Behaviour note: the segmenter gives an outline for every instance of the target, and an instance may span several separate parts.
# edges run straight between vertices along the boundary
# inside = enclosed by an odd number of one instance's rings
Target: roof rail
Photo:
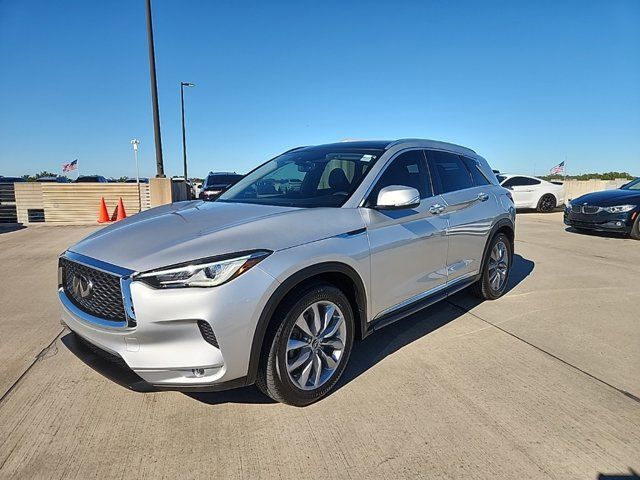
[[[436,140],[425,139],[415,138],[404,138],[402,139],[398,139],[390,143],[387,147],[387,149],[392,147],[401,143],[414,141],[423,142],[430,142],[453,146],[471,152],[476,155],[478,154],[473,150],[467,147],[462,146],[457,144]]]

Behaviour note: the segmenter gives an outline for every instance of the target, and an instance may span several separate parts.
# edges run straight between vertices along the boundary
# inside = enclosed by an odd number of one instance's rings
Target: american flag
[[[556,166],[555,166],[550,170],[550,174],[564,174],[565,172],[565,163],[564,161],[562,162]]]
[[[63,164],[62,169],[63,173],[71,172],[72,171],[77,169],[78,167],[77,162],[78,164],[78,160],[76,158],[75,160],[69,163]]]

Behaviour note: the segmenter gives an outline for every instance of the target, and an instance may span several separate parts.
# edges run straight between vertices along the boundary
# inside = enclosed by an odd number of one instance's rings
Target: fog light
[[[203,377],[205,374],[205,370],[201,368],[197,368],[199,369],[192,369],[192,373],[193,373],[195,377]]]

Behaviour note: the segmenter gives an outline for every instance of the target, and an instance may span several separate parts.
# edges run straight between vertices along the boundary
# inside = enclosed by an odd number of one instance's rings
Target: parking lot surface
[[[339,390],[307,409],[274,404],[252,387],[227,392],[189,395],[176,392],[135,393],[91,369],[66,346],[67,334],[59,324],[56,291],[56,257],[64,248],[96,228],[35,226],[13,231],[0,229],[0,478],[168,478],[269,479],[292,478],[507,478],[610,479],[640,471],[640,242],[623,238],[580,234],[565,230],[560,214],[518,214],[516,252],[509,292],[500,300],[480,304],[465,292],[393,325],[356,344]]]

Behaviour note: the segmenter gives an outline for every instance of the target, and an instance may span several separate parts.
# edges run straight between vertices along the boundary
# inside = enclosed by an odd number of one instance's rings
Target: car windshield
[[[367,172],[384,151],[380,150],[305,148],[284,154],[260,166],[220,196],[217,201],[298,207],[340,207],[349,197],[361,182]]]
[[[496,178],[498,179],[499,183],[503,183],[507,178],[506,176],[501,175],[497,175]]]
[[[214,185],[227,185],[232,184],[238,181],[243,176],[238,174],[214,174],[208,176],[205,182],[204,188]]]
[[[638,178],[624,186],[622,189],[629,190],[640,190],[640,178]]]

